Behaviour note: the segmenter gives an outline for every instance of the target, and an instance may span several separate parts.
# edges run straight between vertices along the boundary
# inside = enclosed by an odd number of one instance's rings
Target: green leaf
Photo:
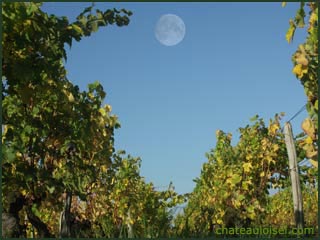
[[[39,25],[36,21],[32,21],[32,25],[35,30],[35,31],[40,32],[42,31],[41,27]]]
[[[87,18],[84,16],[81,15],[77,17],[77,20],[83,25],[81,26],[86,26],[87,22]]]
[[[36,216],[40,217],[41,215],[41,214],[37,207],[37,204],[33,204],[32,207],[32,211]]]
[[[81,16],[87,13],[92,11],[93,6],[92,6],[85,8],[81,14],[78,16]]]
[[[97,89],[98,87],[99,85],[100,87],[100,82],[98,81],[96,81],[90,84],[88,84],[88,87],[89,91],[92,91]]]
[[[125,9],[121,9],[121,11],[129,16],[133,15],[132,14],[132,12]]]
[[[241,177],[240,175],[236,174],[234,174],[231,179],[231,182],[235,185],[240,182],[242,178]]]
[[[48,186],[47,185],[47,189],[51,195],[54,191],[55,189],[55,186],[50,187]]]
[[[97,9],[96,11],[97,17],[99,20],[103,19],[103,12]]]
[[[90,25],[92,32],[94,32],[98,31],[98,22],[95,20],[91,22]]]
[[[71,81],[67,80],[67,72],[64,59],[68,43],[71,48],[72,40],[80,41],[83,35],[89,36],[91,32],[98,30],[97,21],[103,25],[102,12],[98,11],[97,17],[89,15],[92,7],[86,8],[74,23],[70,24],[67,18],[47,14],[40,9],[38,4],[22,2],[11,3],[7,1],[2,4],[4,20],[4,36],[3,40],[4,50],[3,62],[11,66],[6,68],[3,78],[9,86],[3,96],[3,119],[6,126],[6,132],[2,139],[3,164],[3,191],[4,201],[7,201],[7,194],[13,191],[22,191],[28,189],[29,196],[41,197],[46,206],[42,205],[34,205],[32,211],[49,226],[53,226],[55,220],[48,218],[48,211],[53,215],[62,202],[55,196],[61,196],[65,190],[71,191],[76,194],[78,190],[81,199],[85,200],[88,187],[95,183],[98,187],[103,182],[107,184],[109,171],[96,177],[97,166],[104,162],[112,162],[110,155],[114,149],[114,141],[113,134],[116,118],[110,118],[109,113],[101,112],[105,116],[102,121],[111,124],[104,130],[105,124],[100,127],[96,118],[105,94],[102,85],[98,82],[91,84],[88,91],[80,92]],[[129,172],[124,174],[129,175],[133,173],[130,180],[131,185],[137,184],[139,175],[137,167],[129,165]],[[78,145],[75,152],[71,148],[67,148],[66,143],[72,140]],[[110,201],[108,193],[114,190],[105,185],[107,192],[102,198],[106,197]],[[109,21],[115,22],[115,14],[110,10]],[[139,198],[143,199],[144,195],[140,193],[136,187]],[[41,59],[36,55],[37,51],[42,55]],[[97,199],[101,201],[101,195],[97,194]],[[88,98],[89,93],[94,99]],[[66,103],[67,99],[73,104]],[[132,198],[133,203],[138,199]],[[76,158],[72,162],[71,157]]]
[[[28,125],[28,126],[25,127],[23,131],[24,133],[28,134],[32,133],[32,127]]]
[[[38,10],[38,6],[34,3],[31,2],[29,6],[26,10],[27,15],[31,16],[29,15],[31,15]]]
[[[241,201],[245,199],[245,195],[241,194],[239,194],[237,198],[240,202]]]
[[[303,28],[305,25],[304,19],[306,15],[305,14],[304,8],[302,7],[304,7],[304,3],[302,2],[300,7],[296,14],[295,18],[295,22],[296,24],[299,28]]]
[[[255,206],[252,205],[248,206],[246,210],[247,210],[248,213],[254,213],[254,207]]]
[[[72,26],[72,29],[76,31],[79,35],[83,35],[84,34],[82,28],[75,24],[70,25]]]
[[[28,31],[27,33],[26,31],[25,36],[26,40],[29,42],[31,42],[29,35]]]
[[[12,148],[10,148],[4,145],[2,145],[3,162],[2,162],[3,164],[7,162],[10,163],[14,162],[16,159],[16,151]]]
[[[252,122],[258,121],[257,120],[259,117],[259,115],[256,115],[251,118],[250,119],[251,123]]]
[[[35,116],[37,116],[40,111],[41,110],[37,107],[34,107],[32,110],[32,114]]]

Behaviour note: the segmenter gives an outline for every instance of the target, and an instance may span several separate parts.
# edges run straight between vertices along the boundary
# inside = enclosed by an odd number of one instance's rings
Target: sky
[[[257,114],[265,119],[267,123],[276,113],[285,112],[284,121],[288,120],[307,102],[302,86],[292,73],[291,57],[298,45],[304,42],[306,29],[298,29],[292,43],[288,44],[285,37],[289,24],[289,19],[293,18],[300,3],[288,3],[284,9],[280,3],[128,3],[111,2],[113,3],[96,3],[96,8],[104,11],[109,8],[124,8],[133,12],[129,25],[124,27],[110,26],[102,28],[91,36],[73,44],[71,49],[67,48],[68,58],[66,64],[69,80],[79,86],[81,90],[86,90],[88,84],[99,80],[107,94],[105,103],[112,105],[112,113],[118,116],[121,126],[115,133],[115,150],[123,149],[130,155],[142,158],[141,174],[148,182],[152,181],[160,190],[164,190],[172,180],[176,191],[181,194],[191,192],[195,186],[193,179],[199,177],[203,163],[207,161],[205,153],[216,146],[215,132],[219,129],[233,134],[233,145],[237,143],[239,135],[238,128],[243,127],[250,123],[249,119]],[[186,31],[184,39],[178,44],[173,46],[165,46],[155,38],[155,27],[159,18],[165,14],[175,14],[184,21]],[[48,2],[43,5],[42,10],[60,16],[67,16],[71,22],[90,3],[80,2],[76,3]],[[308,114],[304,111],[292,121],[294,134],[301,132],[300,127],[302,121]]]

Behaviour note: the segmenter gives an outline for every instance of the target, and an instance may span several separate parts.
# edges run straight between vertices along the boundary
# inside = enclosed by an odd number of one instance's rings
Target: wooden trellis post
[[[295,146],[293,138],[292,128],[290,123],[286,121],[284,129],[285,141],[288,154],[289,162],[289,167],[291,179],[292,186],[293,202],[295,218],[296,227],[303,230],[304,224],[303,203],[300,184],[299,173],[297,161],[297,158]]]

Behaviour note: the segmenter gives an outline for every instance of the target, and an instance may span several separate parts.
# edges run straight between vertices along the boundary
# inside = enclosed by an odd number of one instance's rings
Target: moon
[[[185,24],[184,23],[182,19],[176,15],[172,14],[165,14],[160,17],[155,27],[155,36],[160,43],[166,46],[172,46],[176,45],[181,42],[184,38],[186,30]]]

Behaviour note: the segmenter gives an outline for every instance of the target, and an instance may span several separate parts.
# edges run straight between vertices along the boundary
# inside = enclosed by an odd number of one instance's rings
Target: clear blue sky
[[[142,158],[141,175],[158,186],[167,186],[171,180],[179,193],[191,192],[194,186],[193,179],[199,176],[203,163],[207,161],[204,154],[216,145],[215,133],[217,129],[233,133],[235,145],[239,136],[237,129],[249,123],[249,119],[257,113],[267,121],[279,112],[286,112],[286,121],[299,110],[306,102],[303,88],[292,73],[291,57],[298,45],[304,41],[305,30],[298,30],[293,43],[288,44],[285,38],[289,19],[295,16],[299,3],[290,3],[283,9],[280,3],[97,3],[96,7],[102,10],[109,8],[124,8],[133,11],[130,24],[125,27],[109,26],[101,29],[90,37],[74,43],[68,54],[67,68],[69,79],[84,91],[88,83],[99,80],[107,93],[106,102],[112,106],[112,113],[119,117],[121,128],[115,132],[116,149],[124,149],[128,153]],[[154,36],[154,27],[160,16],[167,13],[176,14],[185,22],[186,34],[184,39],[179,45],[168,47],[160,44]],[[71,21],[90,3],[59,3],[44,3],[43,10],[61,16],[68,16]],[[307,115],[305,111],[292,121],[294,132],[299,133],[301,121]]]

